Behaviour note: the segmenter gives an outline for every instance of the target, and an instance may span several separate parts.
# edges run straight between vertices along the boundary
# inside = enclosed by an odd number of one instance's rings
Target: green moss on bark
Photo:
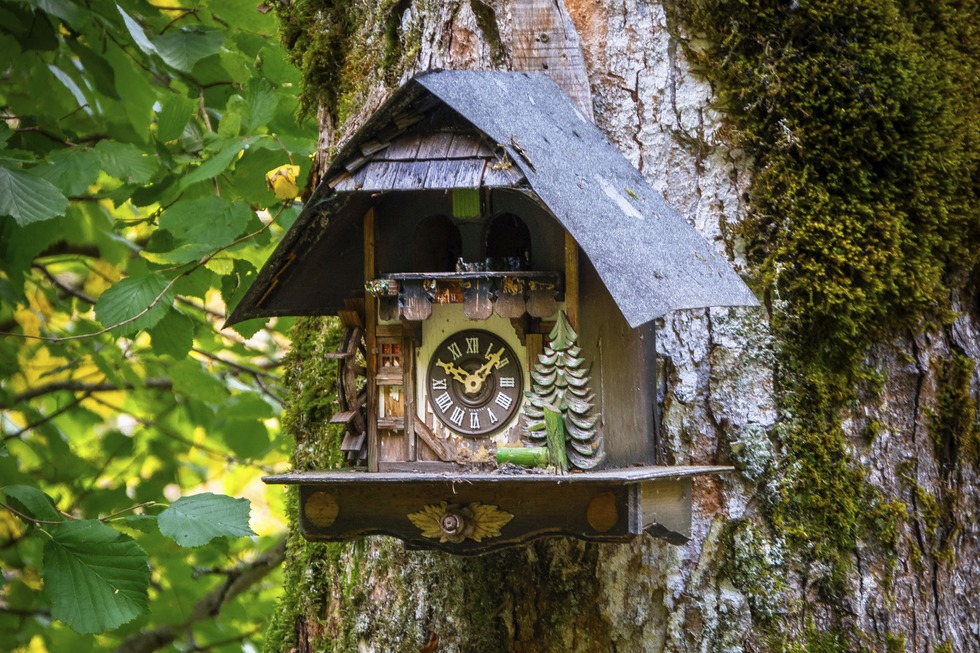
[[[977,402],[972,395],[971,386],[975,364],[973,360],[961,353],[954,353],[951,357],[940,362],[937,372],[937,388],[936,407],[931,415],[929,432],[934,444],[937,459],[943,467],[947,476],[959,465],[964,463],[975,467],[980,465],[980,422]]]
[[[277,11],[281,24],[281,38],[293,61],[302,72],[301,110],[308,113],[324,108],[330,113],[333,125],[342,125],[353,110],[361,107],[367,90],[376,84],[394,85],[406,68],[413,63],[420,49],[422,36],[419,21],[410,21],[406,28],[403,19],[411,4],[405,0],[382,0],[378,2],[359,0],[296,0],[277,4]]]
[[[971,4],[947,0],[817,0],[746,2],[735,0],[676,0],[667,7],[672,24],[683,26],[689,59],[712,80],[734,144],[752,155],[757,170],[750,189],[750,219],[740,228],[759,286],[772,310],[774,329],[782,344],[777,376],[782,423],[775,434],[781,446],[782,498],[768,509],[772,524],[783,533],[803,569],[823,570],[816,580],[830,606],[844,592],[858,540],[892,548],[906,507],[883,497],[864,479],[841,419],[858,388],[876,380],[862,366],[873,342],[924,328],[940,328],[952,318],[951,297],[980,265],[980,82],[974,73],[980,66],[980,18]],[[934,430],[938,446],[976,447],[976,408],[970,409],[968,375],[954,364],[949,369],[948,395],[940,394]],[[811,634],[807,650],[838,650],[839,637]],[[872,441],[877,428],[864,433]]]

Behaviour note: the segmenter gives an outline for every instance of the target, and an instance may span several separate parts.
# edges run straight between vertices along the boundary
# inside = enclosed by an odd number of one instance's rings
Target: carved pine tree
[[[527,441],[538,445],[547,444],[550,451],[564,444],[564,452],[552,451],[552,462],[564,467],[561,463],[564,456],[574,466],[580,469],[592,469],[604,459],[603,437],[599,427],[600,415],[594,409],[594,395],[589,388],[590,374],[577,344],[577,335],[568,322],[564,312],[560,311],[555,325],[549,335],[550,341],[543,354],[539,355],[539,362],[531,372],[532,389],[525,393],[527,399],[521,421],[522,434]],[[556,429],[547,427],[545,412],[548,407],[561,413],[564,430],[564,442],[553,443],[549,437],[549,429],[553,436]]]

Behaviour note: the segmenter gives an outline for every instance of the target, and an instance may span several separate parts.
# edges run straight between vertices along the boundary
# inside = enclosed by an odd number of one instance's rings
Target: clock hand
[[[452,376],[456,380],[465,385],[471,375],[464,370],[451,363],[444,363],[440,360],[437,360],[436,365],[444,369],[447,374]]]
[[[467,380],[464,383],[466,393],[473,394],[481,390],[484,382],[490,372],[499,362],[505,350],[502,348],[497,353],[489,355],[485,363],[480,367],[468,376]]]
[[[492,368],[498,365],[504,352],[502,347],[497,353],[489,355],[486,362],[474,372],[482,381],[488,376]]]

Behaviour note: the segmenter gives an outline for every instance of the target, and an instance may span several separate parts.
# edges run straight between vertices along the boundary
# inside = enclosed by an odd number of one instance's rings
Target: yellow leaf
[[[94,263],[84,281],[83,290],[86,294],[92,297],[97,298],[115,282],[121,279],[122,275],[117,267],[101,259],[97,259]]]
[[[40,335],[40,327],[52,316],[53,308],[50,302],[42,292],[35,288],[31,288],[27,293],[28,306],[18,305],[14,312],[14,319],[22,328],[26,335],[36,337]]]
[[[297,180],[300,168],[298,166],[290,164],[285,164],[267,172],[265,177],[268,188],[274,192],[276,198],[283,200],[294,199],[299,195]]]

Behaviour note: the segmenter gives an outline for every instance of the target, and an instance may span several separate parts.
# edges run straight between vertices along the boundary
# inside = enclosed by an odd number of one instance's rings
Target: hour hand
[[[446,374],[452,376],[455,380],[465,384],[470,375],[464,370],[458,367],[453,363],[444,363],[440,360],[437,360],[436,365],[444,370]]]

